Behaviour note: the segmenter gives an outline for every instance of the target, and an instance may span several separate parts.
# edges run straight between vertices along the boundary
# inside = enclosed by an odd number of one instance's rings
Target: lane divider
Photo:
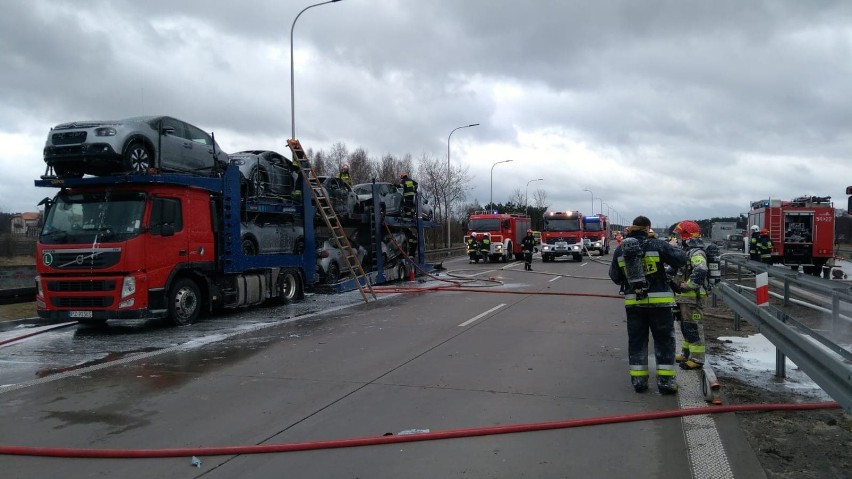
[[[505,304],[499,304],[499,305],[484,312],[458,325],[460,327],[464,327],[493,312],[507,305]]]

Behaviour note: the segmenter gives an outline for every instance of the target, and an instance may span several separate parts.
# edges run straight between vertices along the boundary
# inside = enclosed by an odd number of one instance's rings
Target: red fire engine
[[[582,261],[584,232],[583,225],[583,215],[578,211],[551,211],[544,214],[544,227],[541,232],[541,249],[543,262],[553,261],[557,256],[570,255],[577,261]]]
[[[591,251],[597,251],[599,256],[609,254],[609,227],[608,216],[601,214],[583,217],[583,237],[587,239],[587,248],[590,254]]]
[[[491,243],[489,257],[490,261],[500,261],[507,262],[513,254],[515,260],[523,260],[523,254],[521,246],[521,242],[527,231],[531,226],[531,219],[527,216],[519,214],[496,213],[485,211],[477,211],[468,217],[467,233],[464,239],[466,243],[471,234],[488,234]]]
[[[759,229],[767,229],[772,243],[772,262],[786,265],[796,269],[801,265],[807,274],[819,275],[824,264],[834,259],[835,211],[829,197],[805,196],[788,201],[774,200],[763,200],[752,202],[749,214],[749,231],[752,225],[757,225]]]

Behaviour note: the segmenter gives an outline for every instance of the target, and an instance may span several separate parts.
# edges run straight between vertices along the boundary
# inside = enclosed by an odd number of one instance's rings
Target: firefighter
[[[416,208],[417,182],[409,177],[407,173],[402,173],[400,176],[401,184],[403,191],[403,217],[415,217]]]
[[[709,272],[707,256],[704,250],[704,244],[700,237],[700,228],[696,222],[687,220],[679,222],[672,232],[680,237],[673,238],[673,244],[679,244],[687,252],[688,260],[684,267],[678,269],[675,273],[673,281],[677,288],[675,297],[683,336],[683,341],[680,354],[676,355],[675,360],[682,369],[689,370],[701,369],[705,361],[705,338],[702,323],[705,300],[710,288],[708,278]]]
[[[533,229],[528,229],[526,236],[522,239],[521,243],[522,249],[524,253],[525,269],[527,271],[532,271],[532,267],[531,267],[533,252],[537,250],[537,245],[533,233]]]
[[[340,170],[338,174],[338,178],[342,180],[350,186],[352,185],[352,180],[349,171],[349,166],[347,163],[343,163]]]
[[[677,392],[674,355],[675,346],[672,308],[675,304],[673,292],[669,285],[665,272],[666,265],[676,269],[683,267],[687,260],[686,253],[660,239],[647,238],[652,223],[646,216],[639,216],[634,219],[627,236],[615,250],[609,272],[610,279],[623,288],[628,334],[628,355],[631,381],[635,391],[639,393],[647,390],[649,377],[648,364],[648,352],[649,330],[653,337],[656,363],[656,381],[660,394],[672,394]],[[625,247],[639,244],[641,253],[638,257],[625,254]],[[637,269],[643,276],[639,284],[644,284],[644,288],[635,288],[631,278]],[[637,268],[631,263],[640,262]]]
[[[756,252],[758,256],[758,260],[766,264],[771,265],[772,263],[771,253],[772,249],[772,243],[770,238],[768,229],[763,228],[759,233],[756,244]]]
[[[753,225],[751,228],[751,236],[749,246],[749,259],[756,261],[760,261],[760,255],[758,249],[759,229],[758,225]]]
[[[484,235],[480,235],[480,239],[479,243],[480,249],[480,253],[486,263],[490,261],[491,242],[489,233],[485,233]]]
[[[479,247],[477,239],[476,234],[472,233],[468,238],[467,243],[468,252],[469,256],[469,263],[471,264],[478,263],[478,259]]]

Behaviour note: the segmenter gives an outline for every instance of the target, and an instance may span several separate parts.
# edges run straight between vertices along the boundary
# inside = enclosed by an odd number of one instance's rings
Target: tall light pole
[[[324,2],[311,5],[300,11],[295,17],[291,26],[290,39],[290,54],[291,86],[291,111],[292,139],[296,140],[295,131],[295,116],[294,93],[294,66],[293,43],[293,33],[296,22],[301,14],[311,8],[340,1],[341,0],[329,0]]]
[[[598,197],[598,199],[600,206],[600,214],[603,214],[603,203],[602,198]]]
[[[525,199],[525,216],[528,216],[528,188],[530,183],[536,181],[542,181],[545,179],[541,178],[537,178],[539,179],[533,179],[528,181],[526,186]]]
[[[590,213],[594,214],[594,195],[592,191],[586,188],[582,191],[586,191],[590,193],[592,197],[592,212]]]
[[[491,175],[490,186],[491,184],[490,193],[490,199],[489,204],[492,210],[494,205],[493,202],[493,173],[494,167],[498,164],[505,163],[513,161],[513,160],[509,159],[511,160],[505,160],[497,162],[492,165],[491,171]]]
[[[471,124],[457,127],[449,133],[447,143],[447,163],[448,169],[447,186],[447,190],[445,194],[445,213],[447,217],[447,248],[451,248],[451,220],[449,206],[449,190],[452,184],[451,180],[450,157],[450,140],[452,135],[456,130],[471,127],[479,126],[479,122],[474,124]],[[449,250],[447,254],[449,255]]]

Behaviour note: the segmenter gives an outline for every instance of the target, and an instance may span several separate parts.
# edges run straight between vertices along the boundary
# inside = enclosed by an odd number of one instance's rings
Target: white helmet
[[[760,229],[758,225],[754,225],[750,228],[752,229],[750,230],[755,232],[759,230]]]

